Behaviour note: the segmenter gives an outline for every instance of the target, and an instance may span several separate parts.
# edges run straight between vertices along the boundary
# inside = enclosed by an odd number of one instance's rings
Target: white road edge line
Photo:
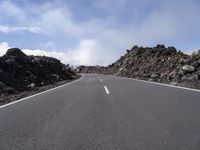
[[[155,82],[151,81],[142,80],[131,78],[118,76],[114,76],[117,77],[128,80],[132,80],[141,82],[154,84],[159,85],[170,87],[181,89],[193,91],[198,92],[200,92],[200,90],[196,89],[188,88],[186,87],[176,86],[168,84]],[[113,75],[108,75],[111,76]]]
[[[74,81],[64,84],[54,88],[41,92],[27,97],[17,100],[7,104],[0,106],[0,109],[8,106],[13,104],[18,103],[22,101],[26,100],[30,98],[35,97],[42,94],[52,91],[56,89],[58,89],[65,86],[69,85],[81,80],[85,75],[82,75],[82,77]]]
[[[96,75],[107,76],[118,77],[123,79],[132,80],[136,81],[149,83],[154,84],[165,86],[176,88],[186,90],[198,92],[200,92],[200,90],[196,89],[195,89],[184,87],[171,85],[169,84],[161,83],[150,81],[143,80],[131,78],[118,76],[114,75],[110,75],[100,74],[95,74],[89,73],[87,74],[83,74],[86,75]]]
[[[186,87],[176,86],[172,85],[165,83],[167,84],[163,83],[160,83],[152,81],[149,81],[137,79],[132,78],[124,77],[113,75],[98,74],[93,74],[87,73],[89,74],[83,74],[86,75],[99,75],[117,77],[128,80],[132,80],[142,82],[154,84],[159,85],[171,87],[180,89],[187,90],[191,91],[200,92],[200,90],[196,89],[194,89]]]
[[[106,92],[106,94],[110,94],[110,93],[107,87],[105,85],[104,88]]]

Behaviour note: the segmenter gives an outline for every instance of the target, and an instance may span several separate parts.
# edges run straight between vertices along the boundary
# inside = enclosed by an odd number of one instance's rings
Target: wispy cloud
[[[43,33],[43,32],[40,27],[30,27],[18,26],[20,27],[16,26],[12,26],[4,25],[0,25],[0,32],[6,33],[19,32],[26,32],[39,33]]]
[[[22,21],[26,19],[26,15],[25,11],[18,6],[11,2],[12,1],[6,0],[2,0],[0,3],[0,14],[3,14],[0,16],[4,19],[10,19]],[[6,18],[7,17],[9,18]]]

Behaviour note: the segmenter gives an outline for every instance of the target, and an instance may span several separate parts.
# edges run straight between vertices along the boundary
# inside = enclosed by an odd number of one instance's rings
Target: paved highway
[[[65,85],[61,87],[10,105],[0,108],[0,150],[200,150],[200,92],[182,89],[160,85],[127,79],[113,76],[93,75],[86,75],[76,82]]]

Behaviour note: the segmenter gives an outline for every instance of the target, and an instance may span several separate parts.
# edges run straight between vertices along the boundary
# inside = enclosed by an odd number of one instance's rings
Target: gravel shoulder
[[[82,76],[80,75],[75,79],[69,80],[59,81],[61,82],[56,82],[53,84],[43,86],[39,87],[36,87],[30,90],[16,93],[17,94],[0,94],[0,106],[1,106],[8,103],[24,98],[38,93],[54,88],[67,83],[77,80]]]

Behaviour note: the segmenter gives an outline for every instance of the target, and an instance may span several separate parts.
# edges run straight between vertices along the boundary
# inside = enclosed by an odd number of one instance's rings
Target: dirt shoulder
[[[75,79],[70,80],[66,80],[54,83],[54,84],[42,86],[40,87],[36,87],[30,90],[21,92],[14,94],[0,94],[0,106],[8,103],[13,102],[20,99],[36,94],[50,89],[57,87],[64,84],[72,82],[79,79],[80,78],[82,77],[80,76]]]

